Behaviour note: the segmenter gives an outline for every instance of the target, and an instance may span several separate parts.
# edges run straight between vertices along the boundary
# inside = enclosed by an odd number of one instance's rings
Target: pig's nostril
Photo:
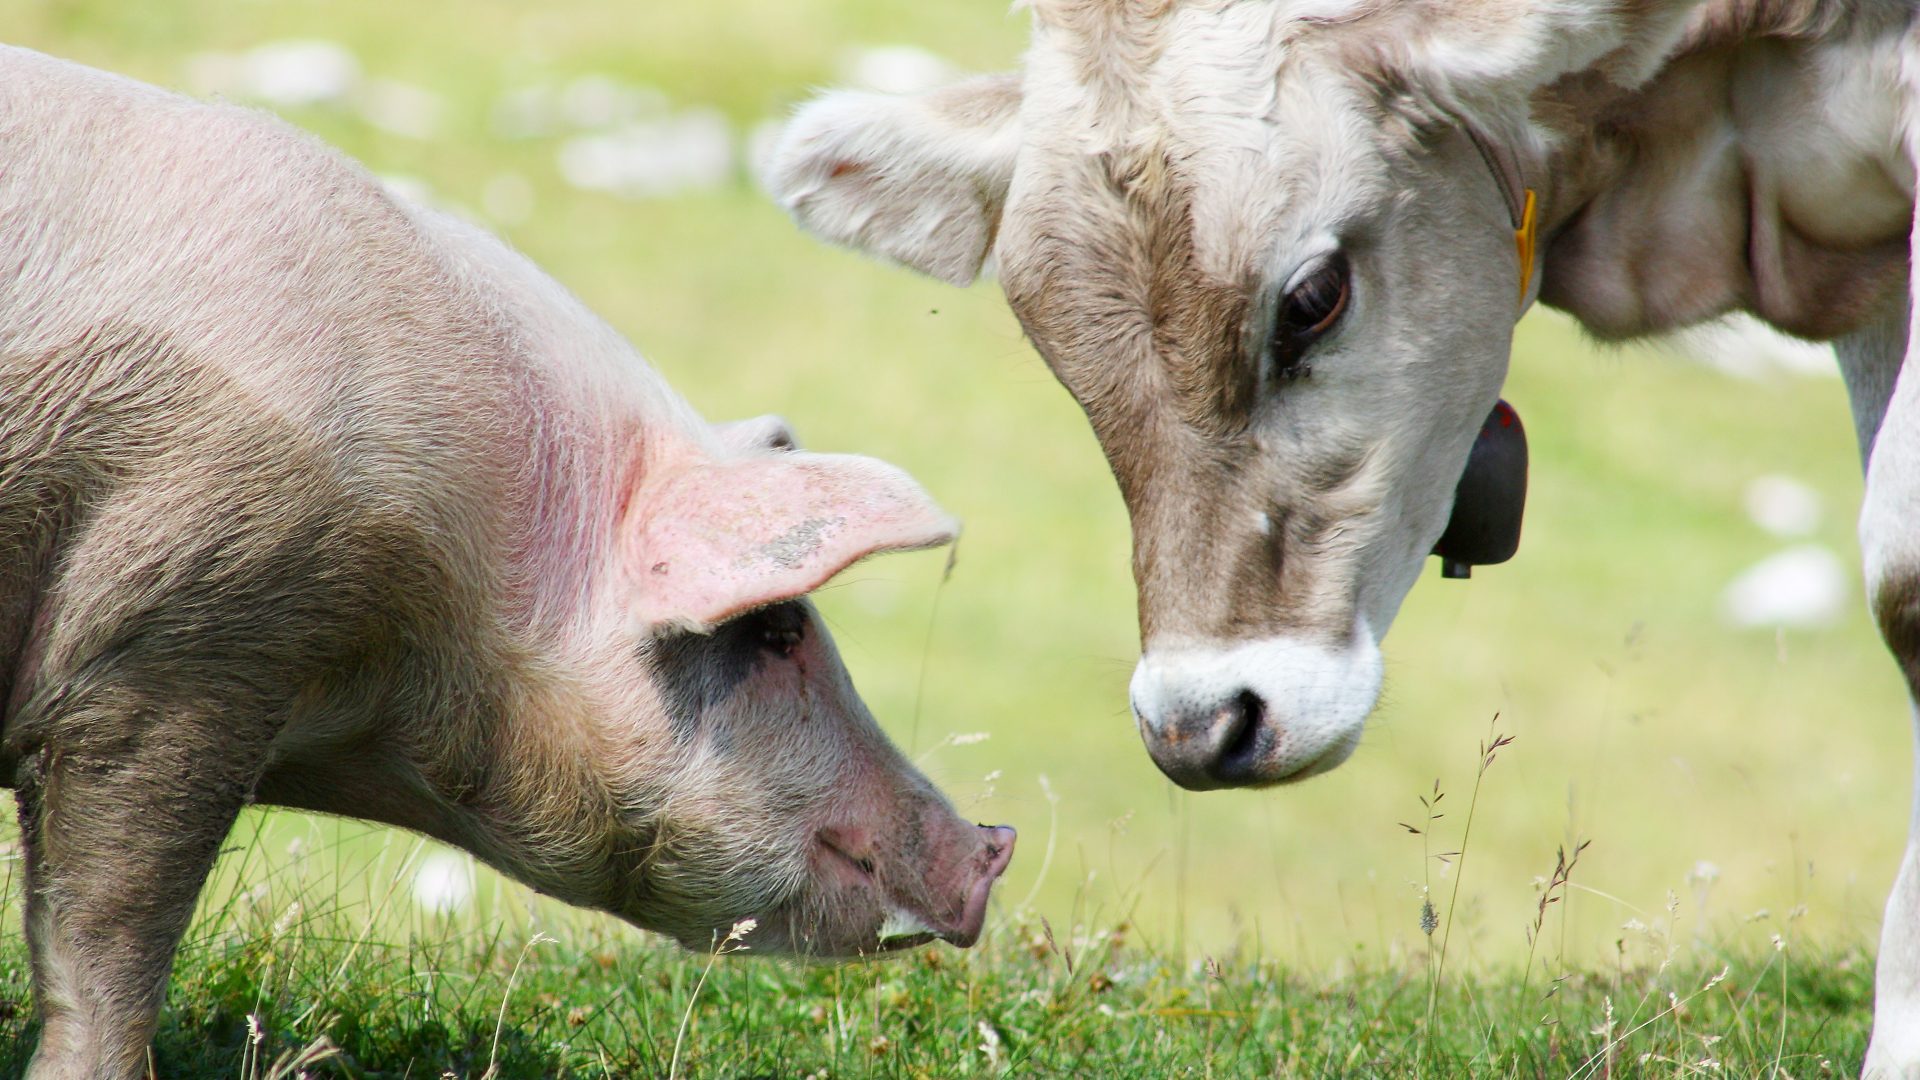
[[[987,834],[983,842],[986,873],[989,880],[998,877],[1010,863],[1017,835],[1011,826],[991,826],[979,825],[980,829]]]

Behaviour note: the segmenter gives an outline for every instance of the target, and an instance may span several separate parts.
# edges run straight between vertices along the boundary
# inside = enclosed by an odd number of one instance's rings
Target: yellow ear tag
[[[1529,187],[1525,192],[1524,206],[1521,223],[1514,233],[1520,268],[1519,286],[1519,303],[1524,307],[1527,301],[1535,265],[1537,236],[1536,193]]]

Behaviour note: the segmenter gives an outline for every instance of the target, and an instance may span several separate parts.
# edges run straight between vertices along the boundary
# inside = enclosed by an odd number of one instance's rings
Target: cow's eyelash
[[[1336,326],[1350,306],[1352,285],[1349,265],[1343,253],[1336,252],[1296,279],[1276,300],[1267,350],[1271,373],[1277,381],[1292,381],[1312,374],[1307,355],[1312,345]]]

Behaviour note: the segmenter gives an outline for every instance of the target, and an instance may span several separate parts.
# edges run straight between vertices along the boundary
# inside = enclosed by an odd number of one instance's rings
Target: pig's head
[[[634,716],[617,718],[608,734],[620,823],[619,889],[607,905],[632,921],[704,950],[746,918],[758,924],[745,940],[755,951],[838,957],[942,940],[969,946],[981,931],[989,889],[1011,858],[1014,830],[968,823],[890,743],[860,700],[808,593],[855,561],[878,552],[950,543],[956,526],[905,473],[873,459],[792,451],[783,426],[767,439],[749,424],[723,431],[724,450],[674,454],[647,469],[627,505],[616,562],[627,635],[621,662],[638,665]]]

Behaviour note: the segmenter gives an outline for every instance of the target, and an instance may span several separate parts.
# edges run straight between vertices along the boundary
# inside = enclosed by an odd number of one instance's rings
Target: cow
[[[1836,344],[1867,480],[1859,528],[1871,609],[1913,692],[1920,687],[1920,373],[1906,365],[1913,338],[1910,257],[1920,126],[1920,29],[1910,0],[1031,0],[1032,44],[1020,69],[904,96],[835,91],[802,107],[781,135],[768,186],[808,231],[960,285],[973,281],[989,258],[1025,333],[1092,422],[1131,516],[1142,652],[1129,689],[1133,713],[1155,763],[1186,788],[1258,786],[1305,779],[1350,756],[1382,683],[1379,641],[1454,513],[1456,488],[1505,377],[1515,320],[1536,300],[1568,312],[1600,339],[1628,340],[1743,310],[1788,333]],[[1920,808],[1885,915],[1869,1071],[1920,1074]]]
[[[545,275],[483,230],[391,195],[355,163],[262,113],[194,101],[18,48],[0,49],[0,784],[15,789],[26,867],[25,912],[41,1038],[27,1075],[34,1080],[141,1077],[173,954],[222,842],[243,806],[276,805],[385,822],[458,846],[543,893],[615,915],[703,951],[730,937],[759,952],[834,957],[979,937],[991,885],[1009,863],[1014,831],[968,823],[888,741],[860,700],[806,594],[857,558],[949,542],[956,526],[904,472],[870,458],[801,452],[777,419],[710,428],[621,338]]]

